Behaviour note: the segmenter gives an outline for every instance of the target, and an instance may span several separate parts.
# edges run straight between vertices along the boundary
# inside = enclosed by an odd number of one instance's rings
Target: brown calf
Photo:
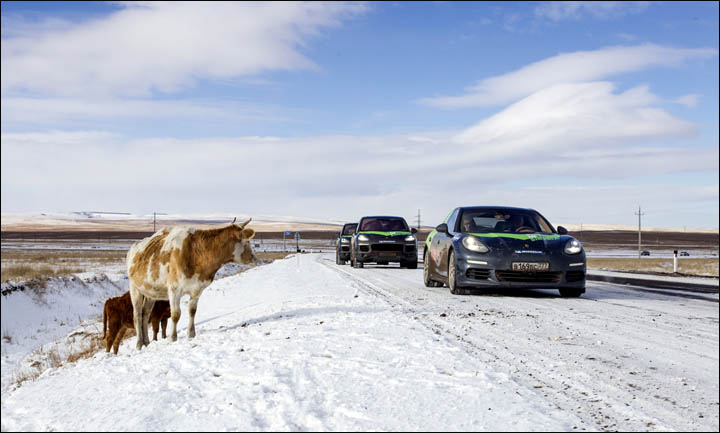
[[[133,308],[129,291],[121,296],[108,299],[104,305],[103,318],[103,334],[102,338],[106,339],[106,352],[109,352],[111,347],[113,347],[114,353],[117,354],[119,345],[127,328],[134,329]],[[157,340],[157,334],[162,324],[162,338],[166,338],[166,331],[168,319],[170,318],[170,304],[166,301],[156,301],[150,315],[149,321],[152,325],[154,334],[154,340]]]

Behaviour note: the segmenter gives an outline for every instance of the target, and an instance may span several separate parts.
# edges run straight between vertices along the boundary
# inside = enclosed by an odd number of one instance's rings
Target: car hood
[[[389,241],[403,241],[409,235],[412,233],[408,231],[394,231],[390,232],[370,231],[364,231],[362,232],[358,232],[357,235],[364,235],[368,237],[372,241],[386,240]]]
[[[530,233],[526,234],[518,233],[467,233],[464,235],[472,235],[482,240],[490,249],[504,249],[509,250],[515,253],[529,254],[562,250],[566,242],[573,238],[567,235],[551,234],[538,234]]]

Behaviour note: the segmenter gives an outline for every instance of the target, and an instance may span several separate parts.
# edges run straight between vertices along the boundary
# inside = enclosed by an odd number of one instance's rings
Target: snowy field
[[[47,370],[38,378],[14,387],[12,377],[39,356],[35,350],[72,341],[74,336],[97,328],[103,300],[123,292],[127,284],[122,275],[87,279],[64,288],[51,285],[41,297],[18,291],[2,298],[2,330],[13,342],[2,340],[2,430],[128,431],[185,430],[219,431],[232,430],[493,430],[530,431],[549,430],[718,431],[718,299],[699,300],[646,292],[606,283],[588,282],[588,292],[580,299],[561,299],[555,291],[488,293],[478,296],[451,296],[446,288],[426,288],[422,283],[422,269],[410,270],[390,266],[359,269],[335,265],[333,253],[294,256],[215,281],[202,295],[196,318],[197,338],[186,337],[187,308],[184,304],[177,343],[161,340],[138,352],[133,338],[122,343],[118,356],[103,354]]]

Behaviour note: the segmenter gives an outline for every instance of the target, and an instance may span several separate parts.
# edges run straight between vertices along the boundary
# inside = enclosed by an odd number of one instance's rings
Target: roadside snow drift
[[[125,431],[328,430],[570,430],[579,423],[574,415],[560,410],[543,397],[489,367],[460,348],[378,296],[373,296],[332,268],[328,256],[298,255],[213,282],[201,297],[196,318],[197,338],[186,338],[187,310],[184,306],[177,343],[161,340],[137,352],[134,338],[124,341],[117,356],[102,354],[48,371],[16,388],[2,388],[2,430]]]

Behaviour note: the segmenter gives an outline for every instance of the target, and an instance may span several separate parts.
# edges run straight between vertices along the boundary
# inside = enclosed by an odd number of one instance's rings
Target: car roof
[[[527,211],[538,212],[534,209],[530,208],[525,208],[505,206],[462,206],[457,209],[464,210],[472,209],[481,210],[500,210],[521,211]]]
[[[396,218],[405,220],[404,219],[404,218],[400,216],[363,216],[361,219],[361,220],[367,218]]]

